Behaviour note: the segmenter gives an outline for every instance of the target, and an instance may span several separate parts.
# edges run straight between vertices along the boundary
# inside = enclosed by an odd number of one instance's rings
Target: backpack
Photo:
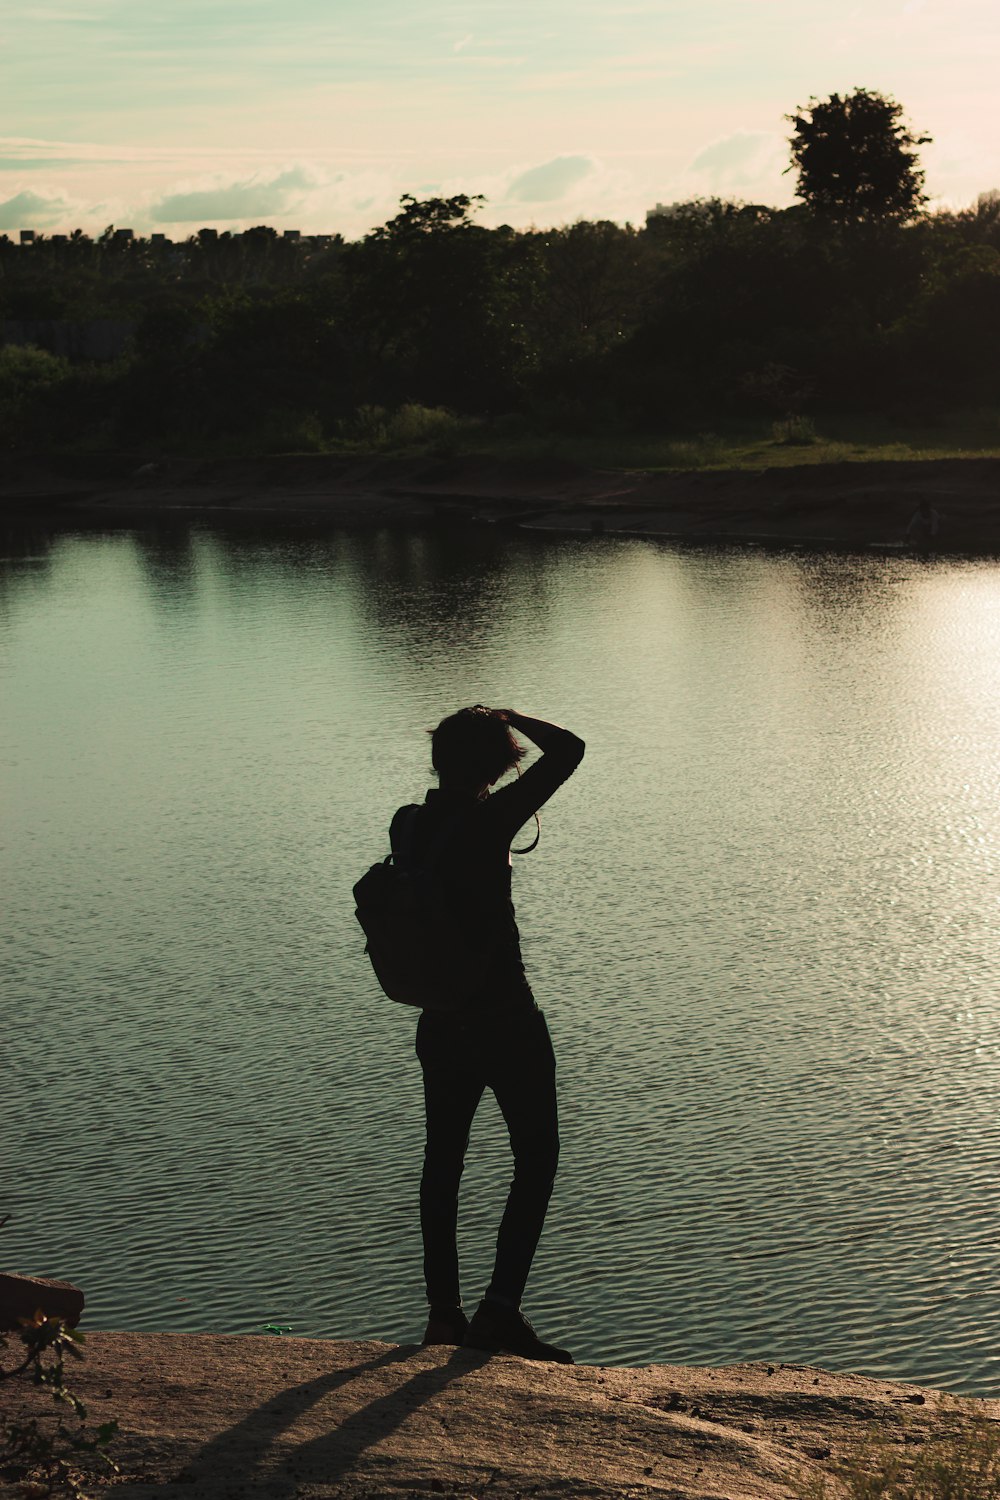
[[[411,854],[420,805],[409,807],[402,825],[400,847],[369,869],[353,887],[357,919],[366,935],[366,951],[379,984],[388,998],[398,1003],[438,1010],[460,1010],[486,979],[482,953],[475,948],[453,912],[439,876],[442,859],[458,828],[454,819],[434,836],[419,863]]]

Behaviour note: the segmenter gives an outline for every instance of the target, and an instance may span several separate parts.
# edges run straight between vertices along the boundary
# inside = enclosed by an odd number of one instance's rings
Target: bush
[[[441,407],[425,407],[418,404],[404,404],[389,419],[386,431],[387,442],[390,447],[408,447],[431,443],[437,443],[457,435],[460,425],[453,413]]]
[[[45,350],[31,345],[7,344],[0,347],[0,400],[6,400],[26,395],[57,385],[68,378],[70,371],[70,364],[65,358],[52,354]]]
[[[341,439],[364,451],[386,451],[402,449],[432,448],[436,453],[455,446],[463,424],[452,412],[440,407],[427,407],[414,403],[406,403],[390,414],[383,406],[365,405],[358,408],[352,417],[338,424],[338,434]]]
[[[814,422],[810,417],[796,414],[791,414],[772,423],[772,435],[775,442],[783,446],[809,446],[820,440]]]
[[[21,1482],[23,1496],[43,1500],[57,1491],[86,1500],[80,1477],[80,1461],[98,1459],[115,1474],[120,1471],[106,1451],[118,1428],[114,1420],[104,1422],[91,1432],[87,1428],[87,1408],[65,1383],[64,1366],[67,1353],[80,1360],[83,1335],[66,1327],[62,1320],[39,1315],[23,1324],[17,1336],[12,1364],[0,1363],[0,1381],[20,1378],[49,1391],[58,1408],[49,1420],[33,1418],[6,1426],[0,1433],[0,1485],[7,1481]],[[0,1356],[9,1349],[9,1339],[0,1332]],[[68,1408],[72,1414],[69,1426],[59,1408]]]
[[[60,392],[70,383],[72,376],[71,366],[67,360],[34,346],[9,344],[0,347],[0,448],[23,449],[49,437],[51,412]]]
[[[268,412],[259,439],[263,451],[272,453],[291,452],[322,452],[324,448],[323,426],[316,412],[278,411]]]
[[[337,429],[339,436],[345,441],[363,449],[380,450],[386,445],[387,435],[387,412],[383,406],[366,404],[359,407],[352,416],[340,422]]]

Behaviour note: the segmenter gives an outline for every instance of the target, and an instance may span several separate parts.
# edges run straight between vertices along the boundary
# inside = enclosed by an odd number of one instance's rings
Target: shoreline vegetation
[[[651,536],[697,545],[726,544],[895,552],[907,550],[906,528],[920,500],[928,500],[941,519],[935,552],[963,555],[1000,554],[1000,455],[826,459],[781,448],[762,465],[755,449],[722,463],[694,467],[599,465],[554,452],[440,454],[294,453],[239,457],[170,457],[146,462],[134,455],[8,456],[0,470],[0,510],[10,522],[37,520],[125,525],[163,519],[273,521],[366,527],[485,524],[541,531]]]
[[[929,138],[911,132],[896,101],[860,88],[811,103],[787,117],[800,201],[789,208],[714,199],[656,205],[641,227],[599,220],[542,229],[480,224],[481,195],[400,199],[399,212],[357,240],[256,226],[233,232],[206,225],[180,242],[109,225],[96,239],[81,232],[0,237],[0,465],[30,464],[33,454],[60,455],[83,473],[124,452],[138,471],[153,459],[178,479],[173,503],[163,482],[117,487],[118,504],[193,507],[191,470],[216,465],[199,504],[263,510],[260,479],[223,472],[223,461],[268,469],[307,460],[334,473],[325,504],[358,520],[404,512],[407,501],[456,506],[461,491],[505,520],[521,508],[577,527],[592,519],[669,535],[857,545],[897,542],[908,521],[883,503],[891,480],[902,509],[919,488],[904,466],[1000,459],[1000,189],[960,211],[929,211],[916,150]],[[991,549],[990,486],[966,513],[964,480],[924,470],[921,481],[956,514],[942,517],[941,550]],[[370,467],[378,464],[452,466],[441,478],[384,479]],[[583,518],[570,519],[573,478],[582,490]],[[272,484],[271,508],[293,508],[287,491]],[[343,474],[353,464],[370,469],[352,489]],[[307,508],[299,480],[290,486],[297,508]],[[553,497],[552,468],[566,481]]]
[[[72,1384],[91,1412],[118,1420],[113,1455],[121,1475],[89,1478],[84,1489],[94,1496],[110,1486],[124,1500],[165,1500],[183,1486],[200,1500],[257,1495],[368,1500],[436,1493],[507,1500],[530,1495],[586,1500],[645,1495],[681,1500],[849,1500],[960,1494],[968,1500],[995,1494],[989,1474],[996,1474],[1000,1401],[958,1397],[909,1383],[824,1371],[804,1365],[761,1362],[723,1367],[624,1367],[556,1366],[447,1348],[282,1337],[91,1331]],[[52,1402],[47,1392],[27,1387],[17,1389],[18,1419]],[[965,1478],[960,1488],[941,1488],[946,1472]],[[923,1474],[940,1487],[917,1487]]]

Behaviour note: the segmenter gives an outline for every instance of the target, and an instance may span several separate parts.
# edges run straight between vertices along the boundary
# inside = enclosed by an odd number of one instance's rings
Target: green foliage
[[[481,424],[463,433],[461,451],[520,460],[554,460],[583,467],[652,471],[720,469],[758,471],[764,469],[853,462],[910,461],[976,456],[1000,457],[1000,407],[934,419],[917,406],[898,410],[891,421],[878,414],[828,414],[823,417],[822,434],[808,447],[776,443],[769,423],[726,416],[713,429],[695,430],[682,426],[659,434],[620,427],[593,427],[582,433],[561,433],[512,417]]]
[[[68,378],[70,366],[67,360],[36,347],[25,345],[6,345],[0,348],[0,400],[9,400],[29,397],[44,389],[50,389]]]
[[[950,389],[960,401],[972,401],[977,397],[1000,398],[1000,373],[995,356],[1000,338],[1000,248],[980,244],[958,248],[928,279],[899,328],[900,344],[909,354],[907,381],[911,388],[925,393],[942,388]]]
[[[24,1500],[41,1500],[58,1492],[86,1500],[80,1460],[96,1459],[115,1474],[119,1470],[107,1450],[118,1428],[114,1420],[100,1424],[92,1432],[87,1428],[87,1408],[65,1383],[65,1357],[82,1358],[83,1335],[66,1327],[62,1320],[38,1315],[22,1323],[19,1333],[13,1336],[14,1350],[10,1364],[0,1361],[0,1381],[24,1379],[50,1393],[57,1408],[52,1417],[31,1418],[5,1426],[0,1433],[0,1482],[19,1482]],[[0,1332],[0,1360],[11,1347],[11,1339]]]
[[[0,236],[3,311],[60,307],[50,347],[74,347],[65,330],[96,316],[123,320],[132,337],[117,363],[87,365],[38,350],[0,349],[0,446],[11,449],[113,445],[155,451],[269,452],[287,450],[453,451],[479,445],[503,415],[523,425],[519,443],[665,453],[687,447],[694,464],[712,449],[696,435],[754,423],[755,439],[718,445],[719,462],[745,451],[781,463],[784,450],[855,452],[850,439],[819,439],[845,411],[876,425],[897,413],[919,412],[922,429],[951,410],[992,409],[1000,400],[1000,194],[985,193],[968,211],[911,218],[923,200],[913,138],[893,101],[860,89],[797,113],[803,169],[845,150],[858,171],[836,170],[834,199],[809,186],[806,205],[784,210],[712,199],[674,206],[639,229],[603,221],[521,233],[477,223],[478,197],[402,197],[399,212],[356,244],[287,241],[265,225],[238,236],[203,229],[181,245],[80,236],[21,249]],[[884,180],[894,159],[903,196]]]
[[[434,198],[419,200],[411,194],[403,194],[400,200],[401,212],[383,226],[378,227],[371,232],[369,239],[375,242],[389,241],[407,243],[428,234],[464,233],[473,227],[472,216],[485,202],[484,196],[460,194],[448,199]]]
[[[523,311],[531,303],[531,264],[518,237],[506,229],[489,231],[472,222],[475,200],[464,196],[420,202],[405,194],[402,212],[359,244],[348,247],[344,255],[342,322],[346,346],[352,355],[356,393],[375,404],[398,405],[411,398],[430,406],[445,405],[461,411],[484,411],[514,398],[532,356]]]
[[[651,267],[642,235],[634,229],[605,221],[583,222],[532,237],[532,275],[538,289],[531,316],[538,329],[547,364],[560,357],[572,361],[606,354],[637,329],[649,300]]]
[[[299,453],[323,451],[326,445],[321,420],[316,412],[288,410],[277,410],[267,414],[259,433],[259,446],[262,451],[270,453],[295,452]]]
[[[342,442],[363,451],[386,451],[431,448],[435,451],[456,447],[462,424],[453,413],[443,408],[430,408],[414,403],[406,403],[391,413],[381,406],[363,405],[338,425],[338,434]]]
[[[811,99],[809,105],[786,117],[794,127],[790,142],[799,195],[809,209],[832,220],[850,224],[886,221],[907,222],[917,216],[927,201],[923,171],[919,168],[916,148],[931,141],[930,136],[916,136],[904,122],[902,106],[880,93],[858,88],[843,97],[835,93],[825,100]]]
[[[772,434],[775,442],[784,446],[810,446],[819,440],[814,421],[808,416],[792,414],[774,422],[772,426]]]
[[[60,389],[72,380],[71,368],[67,360],[32,346],[7,345],[0,348],[0,449],[19,449],[32,446],[43,438]]]
[[[798,414],[814,393],[811,384],[803,378],[802,374],[787,364],[768,361],[759,367],[747,371],[740,381],[740,390],[749,403],[759,404],[762,410],[778,412],[788,415]]]
[[[398,409],[389,420],[387,426],[387,438],[390,446],[409,447],[430,443],[438,444],[455,436],[460,425],[453,413],[443,408],[431,408],[408,402]]]

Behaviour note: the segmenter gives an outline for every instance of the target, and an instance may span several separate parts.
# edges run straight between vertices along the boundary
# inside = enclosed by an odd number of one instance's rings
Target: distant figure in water
[[[519,1308],[553,1188],[559,1149],[554,1054],[547,1026],[526,979],[511,894],[511,843],[520,828],[575,770],[584,755],[584,742],[565,728],[509,710],[475,706],[447,716],[432,733],[432,762],[439,781],[418,810],[399,808],[389,829],[393,851],[417,863],[438,840],[438,882],[464,933],[475,933],[482,969],[471,976],[467,1003],[457,1010],[422,1009],[416,1032],[416,1050],[423,1072],[426,1112],[426,1144],[420,1195],[425,1280],[430,1312],[423,1343],[458,1345],[569,1364],[572,1354],[542,1340]],[[473,1118],[485,1090],[492,1089],[507,1125],[515,1169],[498,1236],[492,1280],[470,1323],[463,1311],[456,1240],[458,1193]],[[526,754],[514,731],[533,741],[543,754],[519,779],[493,793],[490,788]]]
[[[917,508],[909,522],[906,535],[908,543],[919,553],[926,555],[932,551],[936,543],[940,524],[940,515],[931,505],[928,499],[922,497]]]

